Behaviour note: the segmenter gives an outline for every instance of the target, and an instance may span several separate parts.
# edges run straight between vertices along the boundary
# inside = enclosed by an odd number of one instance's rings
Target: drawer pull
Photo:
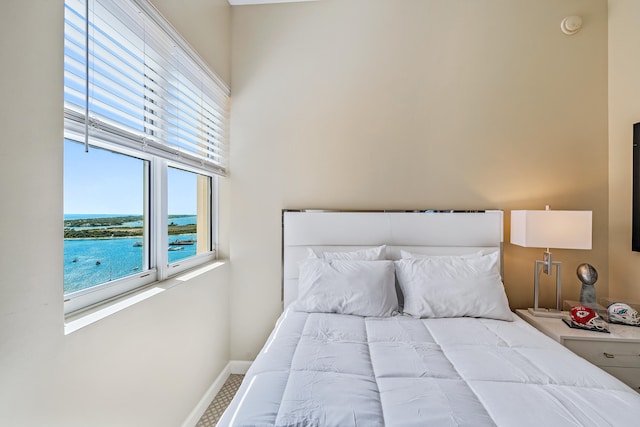
[[[603,353],[606,358],[610,358],[611,359],[615,358],[615,355],[605,352]]]

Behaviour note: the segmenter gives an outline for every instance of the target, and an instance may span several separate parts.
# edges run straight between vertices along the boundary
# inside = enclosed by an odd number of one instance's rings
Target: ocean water
[[[68,293],[88,288],[93,286],[140,272],[143,267],[145,246],[133,246],[137,242],[142,243],[142,237],[133,237],[129,238],[97,239],[64,239],[64,292]],[[169,262],[171,263],[196,255],[196,245],[191,245],[179,246],[180,250],[168,251]],[[196,216],[169,219],[179,225],[195,224]],[[64,219],[73,219],[121,216],[119,215],[65,215]],[[196,234],[169,235],[169,241],[178,240],[196,239]]]

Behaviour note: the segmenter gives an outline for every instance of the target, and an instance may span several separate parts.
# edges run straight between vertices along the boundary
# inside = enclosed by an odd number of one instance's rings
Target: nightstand
[[[534,327],[580,356],[616,377],[640,393],[640,327],[627,326],[608,323],[610,333],[595,332],[571,328],[558,318],[538,317],[531,315],[527,309],[517,309],[516,314]]]

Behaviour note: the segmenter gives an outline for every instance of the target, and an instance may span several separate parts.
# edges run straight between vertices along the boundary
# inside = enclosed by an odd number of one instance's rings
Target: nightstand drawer
[[[603,366],[601,368],[614,376],[629,386],[636,391],[640,393],[640,368],[609,367]]]
[[[621,342],[586,340],[565,339],[563,344],[575,353],[586,359],[597,366],[606,367],[614,367],[637,368],[640,370],[640,343]]]

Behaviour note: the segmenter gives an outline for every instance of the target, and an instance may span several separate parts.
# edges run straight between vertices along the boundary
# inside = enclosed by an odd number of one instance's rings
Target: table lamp
[[[550,210],[547,205],[545,210],[511,210],[511,243],[523,247],[546,248],[542,262],[536,259],[534,274],[534,307],[529,311],[534,315],[540,316],[557,317],[561,315],[562,302],[561,293],[561,263],[552,260],[552,254],[548,248],[567,249],[592,249],[592,211],[576,211]],[[540,271],[551,276],[554,265],[556,269],[556,309],[539,308]]]

